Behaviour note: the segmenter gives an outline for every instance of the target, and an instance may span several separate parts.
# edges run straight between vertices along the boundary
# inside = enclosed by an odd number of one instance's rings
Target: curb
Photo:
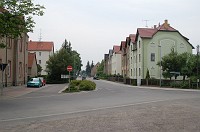
[[[60,94],[66,89],[68,88],[68,83],[67,86],[66,86],[58,92]]]

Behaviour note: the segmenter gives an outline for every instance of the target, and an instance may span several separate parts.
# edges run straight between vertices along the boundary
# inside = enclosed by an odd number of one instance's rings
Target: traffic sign
[[[71,65],[68,65],[67,68],[67,69],[70,73],[73,69]]]

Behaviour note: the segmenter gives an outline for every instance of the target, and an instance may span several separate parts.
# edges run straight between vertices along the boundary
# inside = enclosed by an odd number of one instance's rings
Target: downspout
[[[7,48],[8,44],[7,43],[7,36],[6,39],[6,65],[8,61]],[[7,87],[7,69],[5,69],[5,87]]]
[[[26,61],[26,51],[25,53],[26,49],[26,34],[24,32],[24,43],[23,41],[24,47],[23,45],[24,49],[24,85],[26,83],[25,79],[26,73],[25,75],[26,71],[26,63],[25,65]]]
[[[144,53],[145,55],[144,48],[144,44],[142,44],[142,48],[143,52],[142,50],[143,55],[142,53],[143,59],[143,65],[142,63],[143,67],[143,79],[145,79],[144,76]]]

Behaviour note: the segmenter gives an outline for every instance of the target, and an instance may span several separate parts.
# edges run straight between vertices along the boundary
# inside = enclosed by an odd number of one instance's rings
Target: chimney
[[[168,20],[165,20],[164,23],[164,28],[167,29],[169,28]]]
[[[155,24],[154,27],[155,30],[157,28]]]

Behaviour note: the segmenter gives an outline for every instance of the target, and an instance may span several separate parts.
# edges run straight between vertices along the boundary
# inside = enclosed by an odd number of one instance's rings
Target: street
[[[89,132],[100,131],[98,132],[107,131],[140,131],[138,132],[149,131],[155,132],[164,131],[173,131],[180,132],[185,131],[200,132],[200,91],[194,90],[179,90],[169,89],[147,88],[132,86],[111,82],[100,80],[93,80],[97,84],[97,88],[95,91],[75,93],[57,93],[64,88],[66,84],[57,84],[47,85],[41,89],[25,95],[11,99],[4,100],[0,100],[0,128],[1,132],[30,132],[34,131],[41,132],[47,131],[48,132],[60,131],[64,132],[68,131],[70,132],[74,131]]]

